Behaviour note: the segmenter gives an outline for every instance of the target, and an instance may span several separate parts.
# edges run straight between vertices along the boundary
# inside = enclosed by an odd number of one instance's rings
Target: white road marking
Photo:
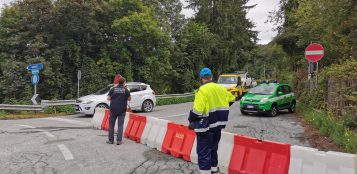
[[[305,55],[323,55],[324,53],[324,51],[320,50],[316,50],[318,51],[305,51]]]
[[[58,147],[62,153],[64,157],[65,160],[73,160],[74,158],[70,150],[63,144],[59,144]]]
[[[29,125],[28,125],[17,125],[19,126],[29,128],[34,129],[37,128]]]
[[[69,119],[59,118],[49,117],[51,118],[43,118],[41,119],[52,120],[59,121],[73,124],[77,125],[86,126],[91,126],[91,124],[86,122],[74,120]]]
[[[167,116],[159,117],[156,118],[166,118],[175,117],[184,116],[188,116],[188,113],[184,114],[172,115]]]
[[[37,129],[40,131],[46,135],[46,136],[50,138],[54,138],[56,136],[54,135],[49,132],[45,131],[41,129]],[[29,125],[18,125],[18,126],[34,129],[35,129],[37,128]]]

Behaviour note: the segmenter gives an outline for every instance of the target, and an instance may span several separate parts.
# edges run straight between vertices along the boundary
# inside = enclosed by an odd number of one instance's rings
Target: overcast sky
[[[268,18],[268,13],[278,8],[279,0],[250,0],[249,5],[257,4],[257,6],[249,11],[248,16],[249,19],[253,21],[256,26],[255,30],[259,32],[258,39],[259,39],[258,43],[261,44],[266,44],[270,42],[276,34],[276,32],[272,31],[272,30],[274,26],[270,23],[265,23],[265,22]],[[182,13],[186,15],[186,17],[190,17],[193,15],[193,11],[189,9],[184,9]],[[13,0],[0,0],[0,3],[1,9],[5,3],[8,4],[12,1],[15,1]],[[185,7],[188,4],[184,1],[186,0],[181,0],[183,3]]]

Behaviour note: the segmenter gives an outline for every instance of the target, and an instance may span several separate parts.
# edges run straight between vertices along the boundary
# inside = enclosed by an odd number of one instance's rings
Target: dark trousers
[[[217,167],[218,163],[218,153],[217,155],[218,145],[221,138],[221,130],[219,129],[217,130],[209,130],[208,132],[202,133],[197,133],[197,149],[198,159],[199,169],[202,170],[211,170],[211,167]]]
[[[116,120],[118,120],[118,128],[117,141],[122,141],[123,131],[123,127],[125,116],[126,113],[115,113],[111,112],[110,114],[109,121],[109,127],[110,125],[109,132],[109,136],[108,134],[109,141],[113,142],[114,140],[114,129]]]

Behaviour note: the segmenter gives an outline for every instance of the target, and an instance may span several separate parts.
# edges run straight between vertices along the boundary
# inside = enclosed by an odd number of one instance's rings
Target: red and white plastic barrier
[[[220,171],[224,173],[237,174],[325,174],[357,174],[357,155],[335,152],[321,152],[316,149],[298,146],[290,146],[289,144],[260,140],[253,138],[226,132],[222,132],[221,140],[218,151]],[[197,142],[195,133],[186,126],[180,125],[166,120],[130,113],[127,112],[124,123],[124,136],[139,143],[145,144],[150,147],[177,157],[181,157],[185,160],[197,163],[196,146]],[[106,130],[109,128],[108,119],[109,115],[109,110],[97,109],[95,114],[91,122],[95,128]]]

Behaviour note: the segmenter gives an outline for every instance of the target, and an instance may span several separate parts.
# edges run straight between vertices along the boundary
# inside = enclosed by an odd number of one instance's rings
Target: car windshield
[[[220,84],[237,84],[238,82],[238,77],[232,76],[220,76],[217,83]]]
[[[276,90],[276,86],[274,85],[262,85],[258,86],[254,88],[250,91],[250,93],[255,94],[269,95],[274,94],[275,90]]]
[[[110,85],[106,87],[101,89],[94,93],[94,95],[102,95],[108,93],[112,86],[113,85]]]

